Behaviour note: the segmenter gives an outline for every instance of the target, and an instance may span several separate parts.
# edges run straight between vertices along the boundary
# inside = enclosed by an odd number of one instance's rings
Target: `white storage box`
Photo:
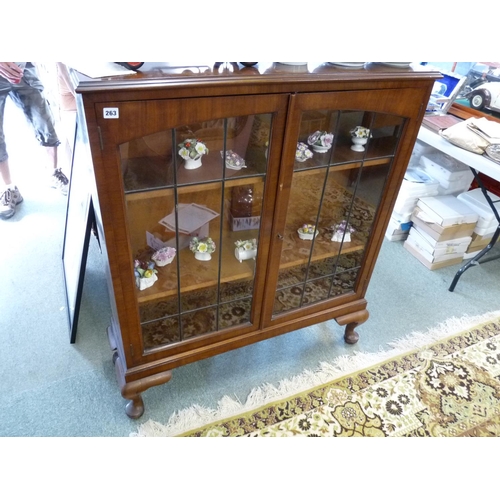
[[[411,217],[413,210],[413,208],[411,212],[401,213],[394,211],[393,211],[391,215],[391,219],[401,224],[407,223],[410,222]]]
[[[494,224],[496,225],[485,227],[479,227],[476,225],[473,231],[473,233],[475,233],[483,238],[492,237],[495,231],[498,226],[498,224]]]
[[[427,259],[422,253],[422,252],[413,245],[412,242],[407,239],[402,246],[413,255],[423,264],[430,270],[434,270],[453,265],[461,264],[463,260],[463,255],[451,256],[448,258],[438,261],[434,259]]]
[[[429,235],[423,231],[419,231],[418,227],[412,227],[409,232],[408,238],[413,243],[415,247],[424,251],[431,255],[438,257],[445,255],[453,255],[458,256],[458,254],[463,255],[468,248],[472,240],[472,237],[464,237],[443,241],[436,241]]]
[[[426,222],[433,222],[444,227],[460,224],[477,223],[479,216],[470,206],[450,194],[445,196],[425,197],[418,200],[417,205],[424,213],[420,218],[427,217]]]
[[[394,210],[396,213],[405,214],[411,213],[415,207],[419,198],[426,196],[433,196],[438,194],[439,182],[433,179],[421,168],[408,168],[406,172],[395,203]]]
[[[424,155],[421,156],[420,163],[424,168],[424,169],[430,176],[439,181],[454,181],[470,179],[469,184],[473,179],[473,175],[469,167],[465,164],[441,152],[437,152]]]
[[[441,194],[444,191],[450,191],[443,194],[450,194],[454,192],[463,192],[468,190],[471,184],[472,180],[468,178],[466,179],[462,179],[447,181],[441,181],[439,185],[438,190]]]
[[[482,192],[480,188],[477,188],[458,195],[458,199],[465,203],[478,213],[479,217],[486,223],[496,220],[496,218],[492,210]],[[487,193],[493,202],[500,202],[500,197],[490,192]],[[500,203],[497,203],[495,207],[500,212]]]

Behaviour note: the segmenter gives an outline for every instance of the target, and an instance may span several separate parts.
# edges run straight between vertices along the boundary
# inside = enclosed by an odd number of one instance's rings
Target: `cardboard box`
[[[480,219],[484,219],[484,223],[483,228],[493,221],[497,220],[481,189],[477,188],[461,194],[457,198],[465,203],[478,213]],[[493,203],[500,202],[500,197],[488,191],[488,195]],[[494,206],[496,207],[498,213],[500,210],[500,203]]]
[[[229,223],[230,221],[230,226],[232,231],[239,231],[251,229],[258,229],[260,226],[260,216],[240,217],[234,217],[230,211]]]
[[[434,270],[453,265],[461,264],[463,260],[463,256],[458,257],[438,262],[431,262],[424,258],[422,254],[406,240],[403,245],[406,250],[414,256],[424,265],[430,270]]]
[[[491,226],[485,227],[481,227],[476,224],[475,228],[473,232],[483,237],[483,238],[492,237],[494,233],[498,226],[498,224],[495,224]]]
[[[448,227],[444,227],[438,224],[426,222],[420,217],[422,210],[416,207],[411,217],[411,222],[420,229],[424,231],[437,241],[442,241],[454,239],[467,236],[471,236],[476,226],[476,223],[458,224]]]
[[[471,241],[470,245],[473,246],[477,246],[483,244],[484,244],[485,247],[491,240],[493,236],[493,233],[486,236],[484,236],[480,235],[475,232],[473,232],[471,236]]]
[[[417,205],[424,213],[419,217],[427,222],[433,222],[445,227],[466,223],[477,223],[479,216],[472,208],[454,196],[450,195],[445,196],[423,197],[418,200]]]
[[[420,249],[434,258],[445,256],[458,256],[459,254],[463,255],[466,251],[471,241],[471,237],[465,237],[438,242],[432,239],[428,234],[423,231],[419,231],[418,227],[413,227],[410,231],[408,237],[416,248]],[[431,260],[431,257],[427,257]]]
[[[472,182],[474,176],[470,169],[467,165],[444,153],[437,150],[435,153],[427,153],[420,158],[420,163],[428,175],[439,181],[447,181],[468,180],[469,184]]]

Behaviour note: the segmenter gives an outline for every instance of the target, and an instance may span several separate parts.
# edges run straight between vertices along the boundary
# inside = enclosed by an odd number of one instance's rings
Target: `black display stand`
[[[449,288],[449,292],[453,292],[462,274],[472,266],[479,264],[479,260],[489,252],[495,245],[500,235],[500,216],[493,202],[486,189],[477,171],[473,168],[469,166],[486,200],[493,212],[498,223],[498,225],[489,244],[463,266],[458,270]],[[482,263],[492,260],[499,257],[494,257],[489,259],[483,259]]]
[[[91,232],[95,221],[95,216],[89,186],[89,175],[88,162],[83,151],[78,147],[79,141],[75,141],[73,152],[64,237],[62,259],[68,317],[70,330],[70,342],[75,344],[82,291]],[[75,132],[75,138],[86,129],[77,124]]]

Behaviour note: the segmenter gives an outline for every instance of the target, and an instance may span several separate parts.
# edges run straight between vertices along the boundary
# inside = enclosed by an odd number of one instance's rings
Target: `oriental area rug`
[[[391,350],[377,353],[362,353],[338,358],[331,363],[323,362],[316,372],[306,372],[294,378],[282,381],[277,387],[271,385],[254,389],[244,405],[227,397],[220,401],[217,410],[195,406],[175,413],[166,424],[149,421],[139,427],[138,431],[130,436],[143,437],[179,436],[188,437],[292,437],[296,436],[325,437],[417,437],[500,436],[500,310],[480,317],[453,318],[426,332],[416,332],[390,344]]]

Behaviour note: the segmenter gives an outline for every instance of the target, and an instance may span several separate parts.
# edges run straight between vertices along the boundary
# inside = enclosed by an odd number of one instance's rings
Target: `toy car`
[[[469,100],[471,108],[478,110],[488,109],[496,112],[500,112],[500,82],[489,82],[480,85],[463,96]]]

